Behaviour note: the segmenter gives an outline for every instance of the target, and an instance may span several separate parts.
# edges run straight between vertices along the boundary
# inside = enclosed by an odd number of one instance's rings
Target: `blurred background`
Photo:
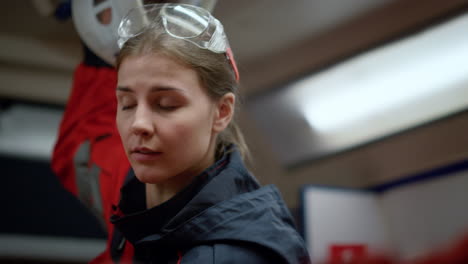
[[[307,224],[304,215],[308,205],[304,193],[308,186],[314,185],[377,191],[425,175],[444,175],[448,173],[444,168],[457,168],[449,173],[468,171],[468,36],[468,1],[408,0],[254,0],[217,1],[213,13],[224,25],[240,70],[243,105],[239,120],[253,155],[249,166],[262,184],[277,184],[302,232],[306,234]],[[0,263],[85,263],[104,248],[105,234],[92,216],[73,196],[62,189],[49,164],[59,125],[71,88],[74,69],[83,58],[80,39],[71,19],[61,21],[52,15],[59,1],[47,0],[24,0],[20,1],[4,1],[0,18],[0,160],[1,168],[0,201],[3,206],[0,221]],[[437,241],[419,248],[418,254],[456,238],[468,222],[468,215],[456,215],[461,223],[445,224],[447,232]],[[466,177],[456,185],[468,190]],[[453,186],[447,185],[443,192],[450,193]]]

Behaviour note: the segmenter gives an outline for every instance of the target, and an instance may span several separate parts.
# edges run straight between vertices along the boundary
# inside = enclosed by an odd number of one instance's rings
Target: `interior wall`
[[[305,184],[323,184],[350,187],[366,187],[392,180],[414,173],[426,170],[468,157],[468,137],[464,136],[468,133],[468,113],[462,113],[350,150],[321,159],[309,162],[293,169],[282,168],[265,138],[258,129],[247,113],[243,112],[240,116],[240,123],[252,152],[254,159],[251,163],[252,170],[263,184],[276,183],[282,192],[289,208],[298,208],[300,187]],[[242,88],[247,98],[276,87],[281,87],[294,76],[298,77],[318,70],[331,63],[350,56],[374,46],[424,28],[429,24],[436,23],[467,10],[468,4],[467,0],[441,1],[434,0],[422,1],[409,1],[399,0],[344,24],[331,31],[305,41],[273,56],[241,66]]]
[[[300,187],[306,184],[319,184],[358,188],[372,186],[452,163],[468,157],[468,112],[463,112],[399,134],[350,150],[321,159],[313,161],[296,168],[288,169],[280,167],[273,154],[269,149],[264,137],[256,130],[255,125],[244,118],[242,124],[249,128],[244,130],[253,153],[254,160],[251,169],[263,184],[277,184],[290,208],[299,208]]]
[[[385,214],[386,223],[389,227],[389,234],[395,250],[400,254],[402,258],[409,259],[422,256],[437,248],[449,247],[453,241],[457,241],[465,235],[468,230],[468,211],[464,210],[468,197],[468,193],[466,190],[468,186],[468,171],[466,169],[446,174],[434,179],[424,179],[401,187],[395,188],[383,193],[381,197],[381,205]]]

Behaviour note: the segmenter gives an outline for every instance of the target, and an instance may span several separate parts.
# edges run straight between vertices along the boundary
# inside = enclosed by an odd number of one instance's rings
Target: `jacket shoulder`
[[[201,263],[214,264],[243,264],[247,263],[258,264],[262,264],[281,263],[275,257],[275,253],[259,246],[251,245],[243,245],[221,244],[214,244],[212,245],[203,245],[197,246],[187,251],[182,257],[181,264]]]

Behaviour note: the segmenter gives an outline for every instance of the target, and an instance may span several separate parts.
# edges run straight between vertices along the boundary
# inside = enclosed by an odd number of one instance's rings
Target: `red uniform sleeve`
[[[52,158],[52,169],[66,189],[83,200],[84,193],[80,189],[80,182],[90,183],[91,194],[98,192],[100,196],[86,198],[87,202],[98,203],[93,205],[101,209],[100,213],[107,226],[112,204],[117,202],[120,187],[130,167],[122,147],[115,123],[116,106],[115,91],[117,75],[115,69],[104,67],[92,67],[80,63],[75,72],[72,89],[60,126],[58,136]],[[77,152],[86,145],[87,156],[85,162],[77,160]],[[85,179],[90,176],[96,177],[97,181],[93,182],[92,179]],[[84,175],[84,179],[78,179]]]

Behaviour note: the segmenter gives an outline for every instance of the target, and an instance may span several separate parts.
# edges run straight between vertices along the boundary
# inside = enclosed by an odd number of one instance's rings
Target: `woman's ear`
[[[215,119],[213,125],[213,131],[217,133],[221,132],[228,126],[234,115],[235,107],[235,95],[232,93],[228,93],[224,95],[219,100],[216,107]]]

